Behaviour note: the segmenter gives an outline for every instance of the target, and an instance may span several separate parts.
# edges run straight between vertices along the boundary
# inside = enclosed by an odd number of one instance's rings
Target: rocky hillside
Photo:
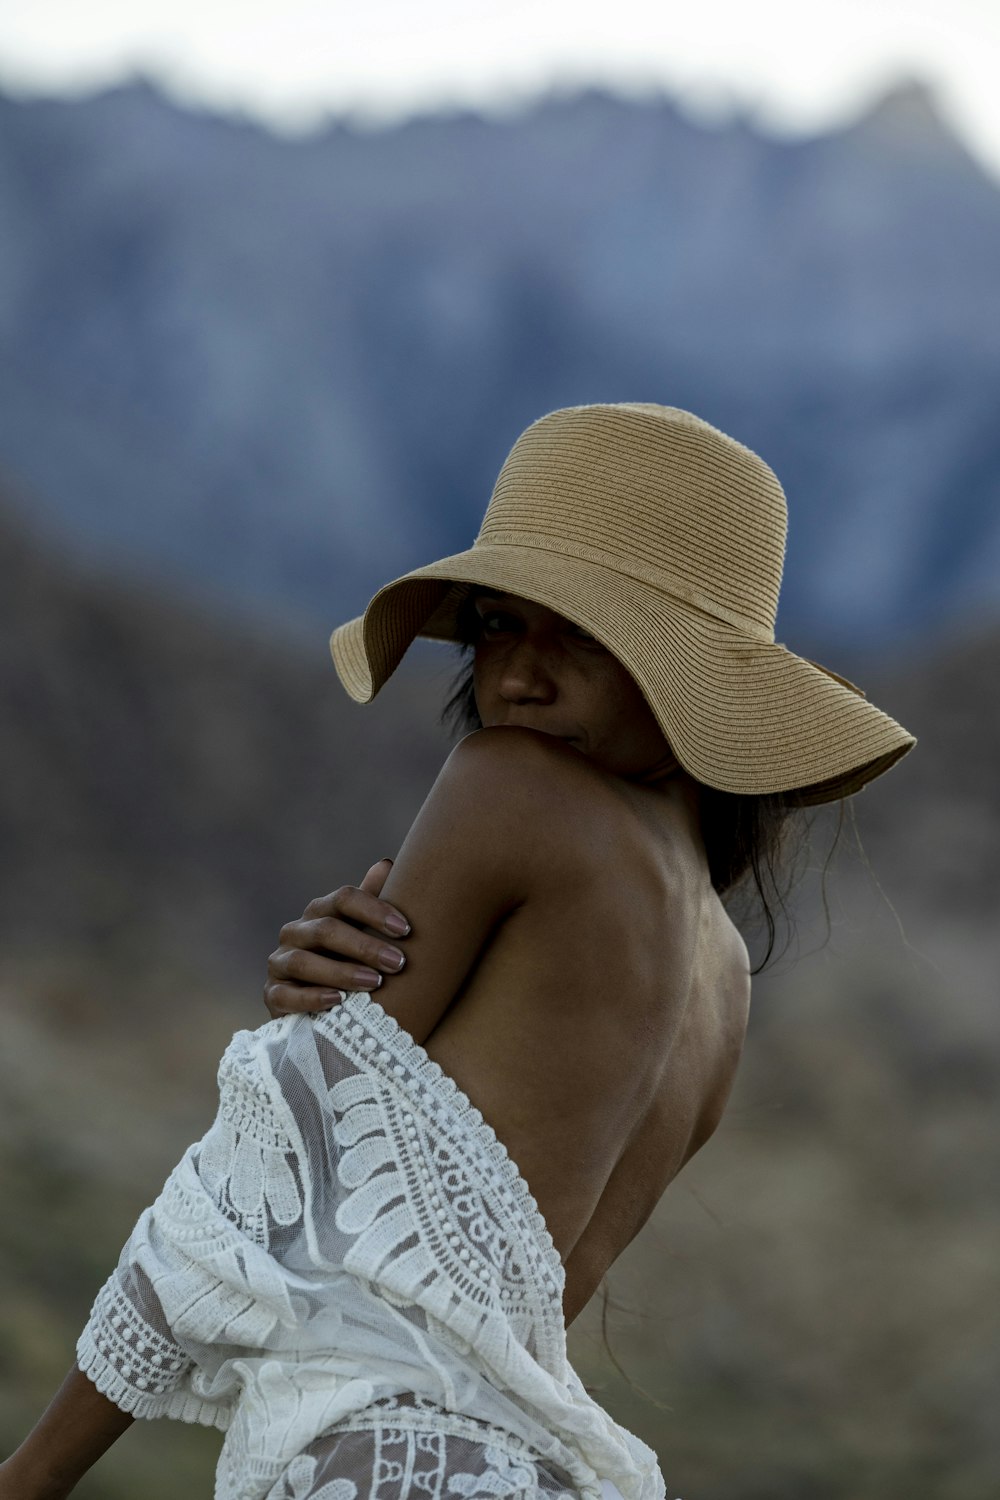
[[[191,604],[90,572],[45,550],[8,517],[0,535],[0,818],[8,872],[0,921],[5,955],[50,950],[55,912],[60,946],[85,948],[116,963],[173,953],[235,985],[257,975],[278,927],[317,894],[360,876],[375,859],[395,851],[447,750],[435,723],[435,705],[449,677],[451,657],[444,650],[431,656],[440,679],[431,691],[403,670],[392,697],[363,710],[349,700],[336,677],[322,632],[296,638],[233,622],[228,630]]]

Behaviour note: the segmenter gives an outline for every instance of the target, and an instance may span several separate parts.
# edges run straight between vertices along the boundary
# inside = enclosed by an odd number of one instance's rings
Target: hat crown
[[[678,408],[642,403],[620,403],[564,408],[542,417],[521,434],[504,463],[475,542],[528,546],[585,557],[716,608],[721,614],[744,618],[772,638],[783,566],[787,520],[786,498],[776,475],[758,455],[698,417]]]

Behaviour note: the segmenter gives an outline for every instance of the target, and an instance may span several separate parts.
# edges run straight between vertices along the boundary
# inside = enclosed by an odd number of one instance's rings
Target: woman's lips
[[[575,743],[577,737],[575,735],[561,734],[554,730],[548,729],[541,726],[533,725],[516,724],[506,720],[503,727],[519,727],[531,729],[537,732],[544,733],[554,738],[558,738],[568,743]]]

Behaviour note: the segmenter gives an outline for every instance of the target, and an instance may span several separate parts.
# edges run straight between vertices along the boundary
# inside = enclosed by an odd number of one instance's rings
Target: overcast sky
[[[328,113],[356,112],[383,119],[452,102],[497,107],[549,86],[605,83],[632,89],[667,87],[705,118],[719,117],[736,103],[771,130],[811,131],[851,117],[888,81],[903,75],[922,76],[937,86],[944,115],[1000,177],[1000,0],[837,0],[823,6],[804,0],[618,0],[359,0],[54,0],[9,0],[0,10],[0,86],[21,92],[85,90],[141,70],[160,79],[179,97],[257,114],[283,129],[305,129]]]

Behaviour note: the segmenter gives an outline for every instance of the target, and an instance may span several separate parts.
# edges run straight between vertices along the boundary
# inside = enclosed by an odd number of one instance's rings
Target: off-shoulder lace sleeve
[[[269,1086],[261,1067],[257,1034],[242,1031],[233,1038],[218,1068],[219,1108],[214,1123],[202,1140],[189,1148],[169,1176],[159,1197],[140,1217],[113,1272],[99,1292],[76,1349],[79,1368],[118,1406],[138,1417],[168,1416],[226,1428],[240,1387],[231,1366],[234,1354],[264,1348],[276,1323],[294,1324],[296,1314],[275,1258],[282,1243],[302,1222],[302,1191],[295,1123],[280,1092]]]
[[[566,1274],[537,1203],[499,1137],[453,1080],[366,992],[355,992],[326,1016],[289,1016],[235,1036],[219,1065],[219,1110],[210,1131],[184,1154],[156,1201],[141,1216],[78,1341],[79,1366],[116,1404],[139,1417],[172,1416],[226,1430],[216,1483],[217,1500],[260,1500],[317,1437],[378,1420],[380,1400],[405,1397],[392,1426],[417,1421],[453,1431],[466,1417],[495,1425],[571,1476],[578,1493],[599,1500],[599,1475],[612,1477],[628,1500],[662,1500],[664,1490],[654,1454],[591,1399],[568,1363],[562,1305]]]

